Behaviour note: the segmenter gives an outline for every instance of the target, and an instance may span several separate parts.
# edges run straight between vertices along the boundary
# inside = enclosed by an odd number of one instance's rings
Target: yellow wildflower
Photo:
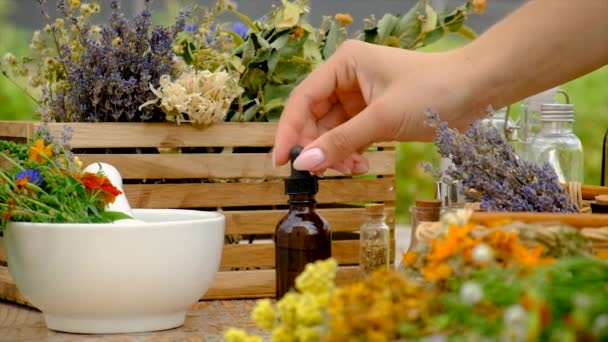
[[[296,289],[301,292],[307,292],[313,294],[322,294],[332,290],[334,285],[333,280],[335,277],[337,266],[337,262],[331,258],[329,259],[307,264],[304,271],[296,278],[295,285]]]
[[[79,5],[80,7],[81,1],[79,0],[71,0],[71,6],[74,8],[78,7]]]
[[[321,323],[323,317],[322,312],[322,308],[316,305],[316,301],[313,294],[303,293],[299,297],[295,307],[297,320],[299,324],[307,326],[313,326]]]
[[[270,340],[272,342],[295,342],[296,338],[292,330],[289,329],[285,327],[279,326],[281,327],[276,327],[272,332]]]
[[[232,328],[229,328],[224,334],[224,338],[226,342],[261,342],[263,341],[261,337],[253,335],[248,335],[244,330]]]
[[[352,24],[353,23],[353,19],[351,15],[349,14],[341,13],[337,13],[335,16],[335,20],[342,26],[348,26]]]
[[[53,156],[52,148],[51,145],[45,146],[43,139],[37,139],[35,146],[31,146],[29,149],[29,160],[41,163],[45,162],[47,158],[49,158]]]
[[[316,342],[320,341],[320,334],[318,329],[316,329],[308,327],[298,327],[295,331],[295,338],[296,336],[298,342]]]
[[[473,12],[476,14],[483,14],[485,10],[485,8],[487,4],[487,0],[473,0],[472,3],[473,8]]]
[[[280,316],[281,321],[284,326],[295,327],[297,324],[296,307],[298,302],[298,298],[299,294],[294,292],[289,292],[285,294],[277,304],[278,316]]]
[[[78,170],[80,170],[82,168],[83,164],[80,158],[76,156],[75,156],[73,160],[75,168]]]
[[[251,317],[254,322],[259,328],[267,330],[271,330],[275,322],[275,314],[272,305],[271,301],[268,299],[263,299],[258,301],[251,314]]]

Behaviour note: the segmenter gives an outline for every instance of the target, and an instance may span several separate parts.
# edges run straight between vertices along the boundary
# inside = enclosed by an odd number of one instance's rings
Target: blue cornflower
[[[247,36],[249,28],[247,25],[239,21],[239,22],[234,22],[232,30],[240,36],[242,37],[240,38],[244,38]]]
[[[191,25],[189,25],[185,26],[184,31],[189,32],[196,32],[198,29],[197,25],[195,24]]]
[[[23,183],[27,182],[38,185],[42,182],[42,176],[39,170],[33,169],[27,169],[17,173],[15,176],[15,180],[19,183],[19,182]]]

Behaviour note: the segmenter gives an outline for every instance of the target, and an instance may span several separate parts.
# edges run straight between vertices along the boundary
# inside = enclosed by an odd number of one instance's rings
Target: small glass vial
[[[549,163],[555,171],[558,177],[560,182],[578,182],[583,183],[583,149],[582,144],[578,137],[573,133],[574,111],[574,104],[541,104],[540,130],[529,147],[530,155],[530,160],[541,166],[545,163]]]
[[[439,222],[442,211],[444,209],[442,200],[436,199],[429,200],[416,200],[415,205],[409,208],[412,216],[411,234],[409,248],[410,249],[416,244],[416,240],[417,230],[420,225],[425,222]]]
[[[318,191],[318,183],[317,178],[306,171],[298,171],[293,168],[293,161],[302,152],[302,147],[298,145],[291,150],[291,175],[285,179],[285,191],[289,196],[289,211],[277,224],[274,237],[276,265],[275,269],[276,283],[276,296],[277,300],[295,286],[295,279],[304,269],[306,264],[331,258],[331,246],[332,236],[330,227],[327,221],[316,212],[316,204],[315,195]]]
[[[390,266],[390,231],[389,227],[385,222],[385,210],[383,204],[366,204],[365,211],[366,220],[360,229],[360,249],[359,258],[360,270],[362,275],[368,275],[377,269],[384,268],[388,269]]]

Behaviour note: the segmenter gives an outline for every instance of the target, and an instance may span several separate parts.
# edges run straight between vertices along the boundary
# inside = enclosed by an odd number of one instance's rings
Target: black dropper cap
[[[316,176],[312,175],[307,171],[302,171],[294,169],[293,164],[294,160],[299,156],[303,149],[302,145],[296,145],[291,149],[290,154],[291,175],[285,179],[285,193],[289,195],[306,194],[316,194],[318,191],[318,181]]]

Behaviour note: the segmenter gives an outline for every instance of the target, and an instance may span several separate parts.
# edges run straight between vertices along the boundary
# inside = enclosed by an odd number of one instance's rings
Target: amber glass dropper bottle
[[[306,264],[331,257],[331,230],[327,221],[316,212],[316,204],[315,195],[318,191],[318,183],[317,178],[306,171],[298,171],[293,168],[293,162],[302,151],[302,147],[298,145],[291,150],[290,158],[291,162],[291,175],[285,179],[285,191],[289,196],[289,212],[278,222],[275,233],[276,281],[276,298],[279,299],[295,286],[295,278],[303,271]]]

